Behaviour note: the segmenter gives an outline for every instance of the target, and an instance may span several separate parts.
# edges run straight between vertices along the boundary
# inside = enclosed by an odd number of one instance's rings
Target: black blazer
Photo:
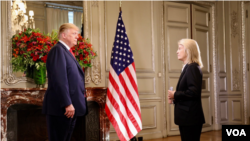
[[[75,116],[82,116],[86,114],[87,110],[86,99],[84,95],[85,91],[84,77],[84,73],[82,69],[77,61],[66,47],[62,43],[58,42],[50,51],[48,55],[46,64],[48,80],[48,87],[44,97],[43,106],[42,110],[43,114],[60,116],[63,116],[65,112],[65,106],[72,104],[75,109]]]
[[[175,124],[180,125],[197,125],[205,123],[204,113],[203,112],[201,100],[202,82],[203,75],[201,70],[198,64],[196,63],[192,63],[190,64],[186,64],[180,77],[176,88],[176,92],[174,94],[174,99],[175,107],[174,114]]]

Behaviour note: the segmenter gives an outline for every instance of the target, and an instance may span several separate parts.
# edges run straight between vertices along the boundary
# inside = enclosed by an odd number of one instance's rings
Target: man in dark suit
[[[184,66],[175,91],[168,90],[168,98],[173,99],[175,106],[174,114],[175,124],[179,125],[180,132],[182,141],[199,141],[202,128],[202,126],[205,122],[204,114],[203,112],[201,100],[202,84],[202,79],[203,75],[201,69],[202,65],[203,66],[198,45],[196,41],[191,39],[183,39],[178,42],[179,45],[177,53],[179,61],[180,59],[185,65]]]
[[[49,141],[70,141],[73,130],[74,129],[77,116],[84,116],[87,112],[86,98],[85,94],[84,73],[81,68],[74,55],[70,48],[77,44],[78,32],[78,27],[70,23],[66,23],[61,25],[59,29],[59,41],[49,52],[46,65],[48,78],[48,87],[46,93],[44,97],[43,106],[43,114],[46,114],[47,125],[49,138]]]

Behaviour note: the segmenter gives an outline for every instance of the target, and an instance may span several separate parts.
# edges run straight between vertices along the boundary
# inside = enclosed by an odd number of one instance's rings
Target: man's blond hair
[[[191,39],[182,39],[177,43],[180,45],[184,46],[185,50],[185,51],[187,54],[187,62],[188,64],[193,63],[197,63],[200,67],[201,68],[203,67],[202,58],[201,60],[200,50],[198,44],[195,40]]]
[[[59,29],[58,37],[60,40],[60,36],[63,32],[67,32],[68,29],[77,29],[75,30],[79,31],[79,28],[75,25],[71,23],[65,23],[61,25]]]

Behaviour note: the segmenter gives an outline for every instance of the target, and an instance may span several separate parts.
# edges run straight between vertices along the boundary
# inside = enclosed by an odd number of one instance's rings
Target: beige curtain
[[[47,33],[51,33],[53,29],[59,30],[60,25],[64,24],[62,23],[66,23],[70,22],[68,20],[68,10],[64,10],[51,8],[46,8],[47,16]]]
[[[74,15],[73,22],[79,29],[81,32],[82,23],[82,19],[81,21],[82,16],[82,12],[74,12]]]

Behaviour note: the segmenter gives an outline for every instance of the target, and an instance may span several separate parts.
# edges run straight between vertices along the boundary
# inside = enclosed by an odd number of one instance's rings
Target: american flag
[[[115,39],[113,46],[111,57],[108,88],[107,91],[107,97],[106,101],[105,110],[110,121],[114,127],[118,136],[121,141],[127,141],[136,135],[142,129],[141,114],[139,98],[135,68],[134,60],[133,55],[126,32],[124,23],[121,16],[122,12],[120,11],[118,20],[117,25]]]

